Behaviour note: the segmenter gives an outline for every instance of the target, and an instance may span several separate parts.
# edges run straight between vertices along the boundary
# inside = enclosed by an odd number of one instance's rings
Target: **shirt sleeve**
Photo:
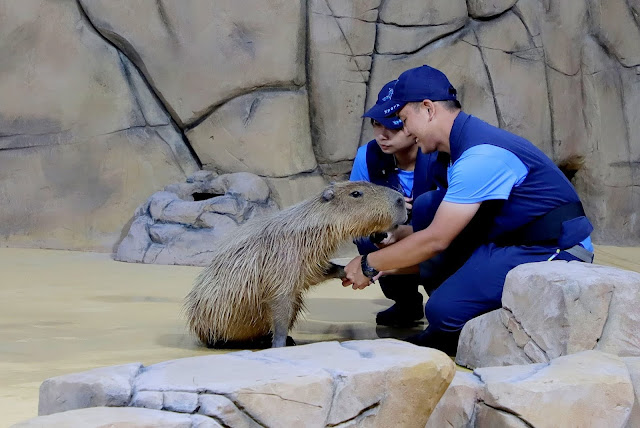
[[[359,148],[355,157],[352,169],[350,176],[350,181],[370,181],[366,160],[367,144]]]
[[[449,186],[444,200],[448,202],[466,204],[476,203],[488,200],[500,199],[504,200],[508,199],[512,189],[520,185],[528,173],[528,169],[517,156],[507,150],[496,146],[486,145],[479,145],[467,150],[463,154],[449,169]]]

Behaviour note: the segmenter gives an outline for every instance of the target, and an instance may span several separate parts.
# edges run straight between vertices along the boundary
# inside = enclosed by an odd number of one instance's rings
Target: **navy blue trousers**
[[[450,245],[444,252],[420,264],[420,279],[429,295],[425,308],[425,315],[429,323],[427,329],[419,335],[419,344],[439,349],[451,355],[455,355],[460,331],[466,322],[475,317],[501,307],[501,298],[506,275],[512,268],[525,263],[546,261],[556,252],[556,248],[537,246],[517,246],[499,247],[492,243],[487,243],[486,234],[493,217],[491,201],[484,202],[472,221]],[[414,200],[413,213],[413,225],[415,231],[425,229],[432,221],[445,193],[444,189],[425,193]],[[560,252],[555,259],[570,261],[579,259],[565,252]]]

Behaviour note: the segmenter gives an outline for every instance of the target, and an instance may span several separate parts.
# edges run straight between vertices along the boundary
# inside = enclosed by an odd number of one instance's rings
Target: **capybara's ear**
[[[335,196],[334,188],[332,187],[327,187],[323,192],[322,197],[324,201],[328,201],[332,200]]]

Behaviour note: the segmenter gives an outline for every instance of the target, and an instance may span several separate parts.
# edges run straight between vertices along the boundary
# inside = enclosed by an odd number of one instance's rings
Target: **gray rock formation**
[[[558,357],[586,350],[596,350],[622,356],[640,356],[640,312],[636,309],[640,304],[640,274],[620,269],[576,262],[555,261],[520,265],[507,275],[502,299],[503,307],[469,321],[461,333],[456,361],[460,365],[473,368],[481,367],[548,362]]]
[[[117,1],[81,0],[31,0],[0,5],[0,54],[8,67],[0,67],[0,97],[7,101],[0,108],[0,245],[112,251],[130,220],[129,213],[155,192],[203,167],[220,173],[253,172],[266,178],[282,206],[298,202],[329,181],[347,177],[358,145],[372,138],[369,122],[360,117],[375,101],[380,87],[406,69],[428,63],[445,71],[458,89],[465,111],[533,140],[571,177],[596,228],[593,236],[597,243],[640,244],[640,114],[640,5],[624,0],[587,0],[543,2],[536,0],[385,0],[275,0],[254,5],[241,0],[172,2],[163,0]]]
[[[360,117],[363,113],[376,35],[376,21],[381,0],[348,1],[308,0],[309,14],[309,84],[312,119],[312,131],[319,163],[328,163],[354,159],[360,136],[361,124]]]
[[[141,69],[156,92],[160,94],[179,124],[192,124],[217,106],[256,87],[302,86],[304,82],[304,1],[277,0],[266,3],[249,4],[232,0],[215,1],[195,0],[187,3],[144,0],[133,4],[125,0],[118,0],[106,3],[98,0],[79,0],[91,22],[100,33],[125,53]],[[144,17],[144,25],[140,25],[140,17]]]
[[[480,428],[506,427],[511,428],[534,427],[538,428],[599,426],[613,428],[639,427],[640,419],[637,412],[639,390],[637,358],[623,358],[595,351],[584,351],[579,353],[554,359],[550,363],[476,369],[473,373],[458,372],[428,421],[426,428],[444,427],[459,428],[475,427]]]
[[[315,170],[317,166],[312,148],[309,129],[308,101],[306,91],[272,91],[258,91],[235,98],[222,106],[209,116],[205,121],[188,131],[186,135],[199,156],[204,168],[230,172],[251,171],[262,176],[285,177]]]
[[[247,351],[169,361],[143,368],[140,364],[112,367],[48,379],[41,387],[39,415],[57,413],[62,419],[66,411],[86,407],[115,406],[138,407],[187,415],[203,415],[224,426],[244,427],[267,426],[288,426],[323,427],[328,426],[423,427],[454,375],[455,365],[444,353],[391,339],[369,341],[331,342],[253,352]],[[103,421],[108,424],[110,416],[106,412]],[[128,402],[120,400],[126,395]],[[78,413],[66,412],[74,417]]]
[[[279,208],[270,197],[270,190],[266,182],[256,175],[248,173],[238,173],[219,175],[206,171],[200,171],[186,179],[186,183],[177,183],[166,187],[164,191],[156,192],[136,212],[128,232],[118,247],[115,257],[118,261],[166,264],[195,265],[204,266],[211,262],[209,255],[225,235],[230,234],[241,224],[253,217],[275,211]]]
[[[74,1],[28,1],[15,3],[5,3],[0,6],[0,55],[7,66],[0,67],[0,98],[5,100],[0,108],[0,196],[3,202],[0,211],[0,238],[2,245],[76,249],[111,250],[136,206],[161,186],[183,179],[198,168],[197,162],[183,143],[181,134],[125,55],[103,40],[92,28]]]
[[[184,414],[166,411],[161,411],[142,408],[94,407],[85,408],[38,417],[13,425],[12,428],[57,428],[62,427],[91,428],[108,426],[114,428],[147,428],[151,427],[158,428],[222,428],[223,426],[211,418],[201,415]],[[240,427],[243,425],[231,425]]]

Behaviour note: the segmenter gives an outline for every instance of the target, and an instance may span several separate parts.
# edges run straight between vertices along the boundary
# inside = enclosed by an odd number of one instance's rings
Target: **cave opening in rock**
[[[558,167],[563,173],[567,178],[568,180],[573,182],[573,179],[577,172],[583,167],[584,163],[584,158],[580,156],[576,156],[559,163]]]
[[[223,194],[212,193],[200,192],[196,192],[192,194],[192,196],[194,201],[200,201],[209,199],[220,196],[223,196]]]

